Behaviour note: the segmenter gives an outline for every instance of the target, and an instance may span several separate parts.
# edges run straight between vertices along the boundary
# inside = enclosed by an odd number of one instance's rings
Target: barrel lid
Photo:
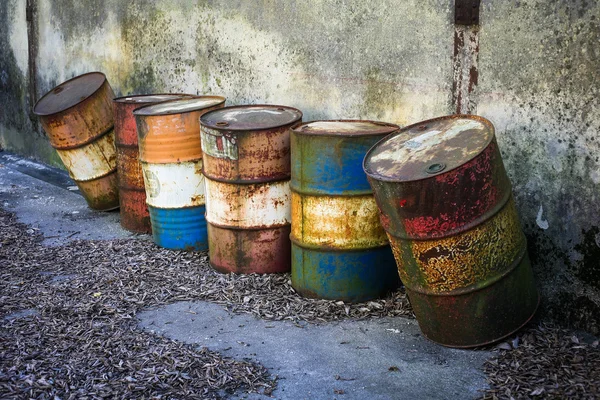
[[[296,133],[309,135],[330,136],[355,136],[386,135],[398,130],[399,126],[392,124],[377,121],[359,120],[322,120],[318,121],[307,122],[300,125],[296,125],[293,130]]]
[[[112,100],[117,103],[134,104],[142,104],[151,103],[151,104],[169,101],[187,98],[192,98],[197,96],[188,94],[167,93],[165,94],[154,94],[134,95],[118,97]]]
[[[494,128],[491,122],[484,118],[470,115],[453,115],[421,122],[404,128],[392,135],[381,140],[370,149],[365,157],[364,164],[364,171],[371,177],[378,180],[400,182],[413,181],[428,178],[454,169],[473,159],[485,149],[494,138]]]
[[[180,114],[196,111],[208,108],[224,103],[226,99],[220,96],[198,96],[190,99],[183,99],[164,102],[135,109],[133,113],[137,116],[158,116]]]
[[[215,129],[219,129],[232,131],[239,130],[259,130],[275,128],[291,124],[301,120],[303,113],[299,110],[291,107],[275,105],[249,105],[245,106],[235,106],[227,107],[204,114],[200,119],[202,125]]]
[[[39,116],[46,116],[58,113],[66,110],[80,103],[88,98],[98,91],[106,80],[105,74],[98,72],[91,72],[73,78],[62,83],[51,90],[47,93],[38,101],[34,107],[34,113]]]

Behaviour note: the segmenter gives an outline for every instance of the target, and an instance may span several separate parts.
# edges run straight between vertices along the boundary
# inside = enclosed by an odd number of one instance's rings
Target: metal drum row
[[[455,347],[470,347],[493,342],[516,331],[532,317],[539,302],[511,189],[497,146],[493,124],[477,116],[447,116],[400,129],[394,124],[357,120],[302,122],[302,112],[292,107],[267,105],[225,107],[225,97],[163,94],[115,98],[103,74],[93,72],[63,83],[42,98],[35,108],[52,143],[92,208],[105,210],[121,206],[121,224],[130,231],[152,232],[155,242],[166,249],[208,250],[211,267],[221,272],[248,273],[274,273],[291,271],[292,287],[303,296],[358,302],[379,297],[399,287],[401,277],[424,335],[439,343]]]

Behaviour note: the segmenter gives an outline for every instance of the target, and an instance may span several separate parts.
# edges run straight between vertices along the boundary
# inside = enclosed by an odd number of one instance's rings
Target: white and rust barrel
[[[119,207],[117,168],[112,101],[114,94],[104,74],[97,72],[92,72],[71,79],[55,87],[41,98],[34,107],[34,113],[38,116],[51,144],[56,150],[71,177],[76,183],[90,207],[96,210],[111,210]]]
[[[202,145],[204,165],[203,170],[206,180],[206,216],[208,228],[209,254],[211,266],[219,271],[241,273],[271,273],[290,271],[290,227],[291,217],[290,204],[291,196],[289,184],[290,176],[290,127],[301,120],[303,114],[295,108],[272,105],[228,107],[205,114],[201,119]]]
[[[199,96],[195,98],[176,100],[135,109],[134,114],[136,118],[139,144],[139,158],[141,162],[154,241],[159,245],[166,248],[184,250],[208,250],[205,214],[205,185],[202,173],[202,154],[199,121],[201,114],[224,106],[225,98],[218,96]]]

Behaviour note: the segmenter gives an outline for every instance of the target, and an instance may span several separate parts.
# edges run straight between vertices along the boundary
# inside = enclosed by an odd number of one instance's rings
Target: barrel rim
[[[149,94],[137,94],[125,96],[121,96],[113,98],[112,101],[119,104],[134,104],[147,105],[161,103],[169,101],[179,100],[185,98],[191,98],[198,97],[198,95],[183,93],[151,93]],[[151,101],[144,101],[143,98],[148,98],[154,96],[174,96],[174,98],[165,100]]]
[[[99,71],[94,71],[82,74],[73,77],[57,85],[51,89],[38,100],[35,104],[33,108],[33,113],[38,116],[49,116],[59,114],[69,110],[79,105],[87,100],[97,93],[102,89],[104,85],[108,83],[107,78],[105,74]],[[82,77],[96,74],[100,74],[103,78],[102,82],[98,88],[84,98],[79,100],[74,104],[63,109],[52,112],[41,112],[36,110],[42,101],[48,97],[58,88],[65,84],[78,79]]]
[[[147,104],[133,110],[133,115],[137,117],[156,117],[174,115],[186,114],[200,111],[208,109],[213,107],[217,107],[225,103],[227,99],[223,96],[213,95],[198,95],[191,98],[187,99],[186,98],[180,99],[169,100],[162,102]],[[180,111],[167,111],[152,113],[143,113],[143,109],[148,109],[155,106],[173,102],[189,100],[209,99],[211,98],[221,100],[220,102],[202,107],[199,107],[183,111],[179,110]]]
[[[291,181],[291,175],[290,173],[265,180],[265,178],[247,179],[229,179],[221,177],[218,177],[206,172],[204,164],[202,168],[202,173],[206,179],[218,182],[239,185],[249,185],[267,183],[274,183],[282,181]]]
[[[220,109],[208,112],[201,116],[200,121],[201,127],[206,127],[214,130],[221,131],[250,132],[261,131],[278,128],[297,123],[302,120],[303,116],[302,111],[294,107],[274,104],[250,104],[246,105],[237,105],[220,108]],[[219,126],[215,123],[210,123],[206,120],[213,113],[226,111],[237,108],[247,109],[251,107],[281,108],[295,112],[297,114],[295,118],[289,122],[250,128],[223,127]]]
[[[300,122],[294,125],[291,129],[292,132],[299,135],[326,137],[369,137],[373,136],[390,135],[402,129],[399,125],[382,121],[355,119],[335,119],[333,120],[314,120],[306,122]],[[385,126],[385,127],[394,128],[388,132],[368,132],[346,133],[334,132],[334,131],[325,133],[323,132],[305,132],[301,130],[304,127],[315,122],[342,122],[365,123],[370,123],[374,125]]]
[[[316,252],[329,253],[346,253],[367,252],[381,249],[386,248],[390,248],[390,244],[388,240],[384,244],[375,245],[367,247],[357,247],[347,248],[337,247],[325,245],[318,245],[305,242],[301,241],[299,238],[295,237],[293,233],[290,233],[289,238],[293,246],[295,245],[303,250],[307,250]]]
[[[405,132],[421,125],[451,119],[470,119],[478,121],[490,128],[491,132],[490,139],[480,152],[465,160],[461,163],[452,168],[446,169],[430,176],[412,179],[400,179],[381,175],[369,170],[369,160],[373,153],[382,143],[391,138],[392,134],[388,135],[377,142],[368,150],[363,159],[363,170],[368,178],[378,181],[394,183],[402,183],[417,182],[431,179],[446,174],[459,168],[468,163],[477,157],[492,143],[496,140],[495,129],[493,123],[486,118],[478,115],[470,114],[451,114],[423,121],[403,127],[393,134],[395,138],[398,135],[405,134]]]

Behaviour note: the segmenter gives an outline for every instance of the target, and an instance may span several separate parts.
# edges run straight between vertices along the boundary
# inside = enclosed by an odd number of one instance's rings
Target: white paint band
[[[284,181],[240,185],[215,181],[206,178],[206,218],[208,222],[221,226],[243,228],[256,228],[287,225],[291,222],[291,194],[288,180]]]
[[[76,181],[89,181],[103,176],[114,170],[117,166],[114,131],[112,130],[98,139],[82,147],[66,150],[56,150],[63,163],[69,172],[70,176]]]
[[[155,164],[142,162],[142,168],[143,172],[147,198],[147,204],[153,207],[162,208],[179,208],[204,205],[205,201],[205,188],[204,177],[202,174],[202,160],[168,164]]]

